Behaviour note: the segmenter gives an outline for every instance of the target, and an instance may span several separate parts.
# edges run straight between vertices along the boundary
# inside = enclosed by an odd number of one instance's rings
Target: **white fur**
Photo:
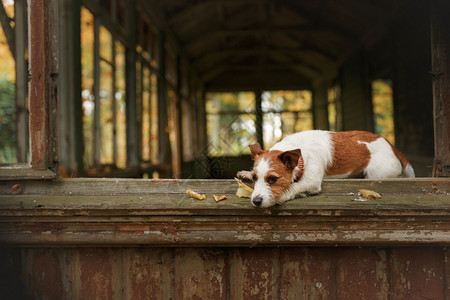
[[[402,177],[407,178],[415,178],[415,174],[414,170],[411,165],[412,164],[407,164],[403,170],[402,173]]]
[[[260,159],[254,169],[255,169],[257,177],[257,181],[255,183],[254,190],[251,196],[252,201],[256,197],[262,197],[262,203],[261,207],[266,207],[274,205],[276,203],[272,203],[273,199],[272,190],[268,184],[265,180],[267,173],[272,170],[270,165],[270,161],[264,159]]]
[[[391,146],[384,138],[381,137],[371,143],[358,141],[358,143],[366,145],[371,155],[370,160],[366,168],[364,169],[365,177],[369,179],[384,178],[391,178],[400,177],[402,173],[402,167],[400,162],[394,153]]]

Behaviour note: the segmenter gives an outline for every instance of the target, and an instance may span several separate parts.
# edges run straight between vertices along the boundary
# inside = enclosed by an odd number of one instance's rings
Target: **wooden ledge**
[[[4,164],[0,165],[0,181],[6,181],[29,180],[42,180],[55,179],[56,175],[53,171],[49,170],[33,170],[29,164],[25,164]]]
[[[425,244],[450,245],[450,179],[427,179],[401,180],[326,180],[323,185],[323,193],[308,198],[296,199],[271,209],[258,209],[251,206],[249,200],[234,196],[237,186],[233,180],[155,180],[113,179],[68,179],[56,181],[9,181],[0,183],[0,242],[14,245],[57,246],[154,246],[225,246],[344,245],[413,245]],[[379,200],[358,201],[357,191],[362,188],[371,189],[383,195]],[[194,200],[184,192],[188,188],[207,194],[207,200]],[[218,203],[212,199],[212,194],[226,194],[228,199]]]

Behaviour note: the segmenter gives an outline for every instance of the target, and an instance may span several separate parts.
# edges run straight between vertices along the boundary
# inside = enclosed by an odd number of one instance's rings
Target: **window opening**
[[[255,103],[255,96],[253,92],[238,92],[234,93],[206,93],[206,101],[208,148],[208,154],[212,156],[233,156],[243,154],[249,154],[248,145],[256,143],[256,126]]]
[[[268,149],[285,136],[301,131],[313,129],[312,106],[312,95],[311,91],[267,91],[262,94],[263,129],[264,148]]]
[[[372,102],[374,121],[374,129],[375,133],[380,134],[393,144],[395,144],[394,122],[393,113],[393,101],[392,80],[388,79],[379,79],[372,81]]]
[[[82,5],[81,12],[81,52],[82,74],[82,95],[84,151],[84,162],[87,169],[86,175],[95,175],[98,169],[105,171],[115,168],[126,168],[126,124],[125,113],[126,109],[125,98],[125,46],[105,27],[101,24],[99,19]]]
[[[262,91],[261,109],[256,108],[255,93],[251,92],[225,93],[206,93],[206,100],[208,150],[208,154],[212,156],[233,156],[250,153],[248,146],[257,142],[257,130],[262,129],[264,148],[268,149],[285,136],[300,131],[313,129],[312,108],[312,92],[306,91]],[[262,124],[258,124],[257,119],[262,120]]]
[[[17,3],[13,0],[2,0],[1,6],[0,39],[0,56],[1,60],[0,67],[0,164],[20,163],[24,163],[29,160],[28,147],[28,113],[28,97],[27,93],[28,75],[27,28],[27,7],[26,3],[22,1]]]
[[[334,86],[328,90],[328,116],[329,130],[334,131],[338,131],[342,130],[342,111],[340,97],[340,86],[336,85]]]

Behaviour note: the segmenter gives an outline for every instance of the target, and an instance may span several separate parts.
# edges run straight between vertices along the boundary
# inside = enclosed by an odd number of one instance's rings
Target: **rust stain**
[[[80,272],[80,299],[113,299],[112,266],[111,267],[110,257],[106,249],[82,249],[80,252],[80,266],[79,264]]]
[[[177,299],[226,299],[226,290],[225,255],[223,251],[213,250],[205,248],[194,249],[178,249],[174,252],[176,253],[175,265],[177,276],[175,283],[177,287]]]
[[[417,299],[435,299],[437,300],[445,298],[443,286],[445,283],[445,276],[444,265],[442,260],[443,254],[442,249],[438,248],[418,248],[415,252],[410,248],[397,248],[392,251],[391,260],[392,269],[391,274],[392,298],[398,299],[402,298]]]
[[[241,250],[242,272],[243,283],[242,281],[243,295],[242,295],[244,299],[253,299],[257,300],[262,299],[272,299],[273,295],[278,294],[277,286],[278,286],[276,274],[276,270],[274,269],[273,258],[276,257],[276,249],[272,248],[267,249],[265,248],[254,248],[250,249]]]
[[[168,267],[164,264],[165,260],[165,252],[171,251],[164,249],[130,249],[128,252],[129,262],[126,269],[130,271],[127,277],[131,286],[131,299],[164,299],[163,289],[162,289],[164,277],[163,278],[164,268]]]
[[[119,225],[118,228],[119,231],[129,231],[140,232],[144,232],[149,231],[150,227],[151,226],[146,225],[134,224],[129,224],[125,225]]]

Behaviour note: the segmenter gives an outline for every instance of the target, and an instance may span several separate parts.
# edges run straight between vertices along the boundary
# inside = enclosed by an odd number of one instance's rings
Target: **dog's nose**
[[[261,196],[257,196],[252,199],[252,203],[256,206],[261,206],[263,200]]]

